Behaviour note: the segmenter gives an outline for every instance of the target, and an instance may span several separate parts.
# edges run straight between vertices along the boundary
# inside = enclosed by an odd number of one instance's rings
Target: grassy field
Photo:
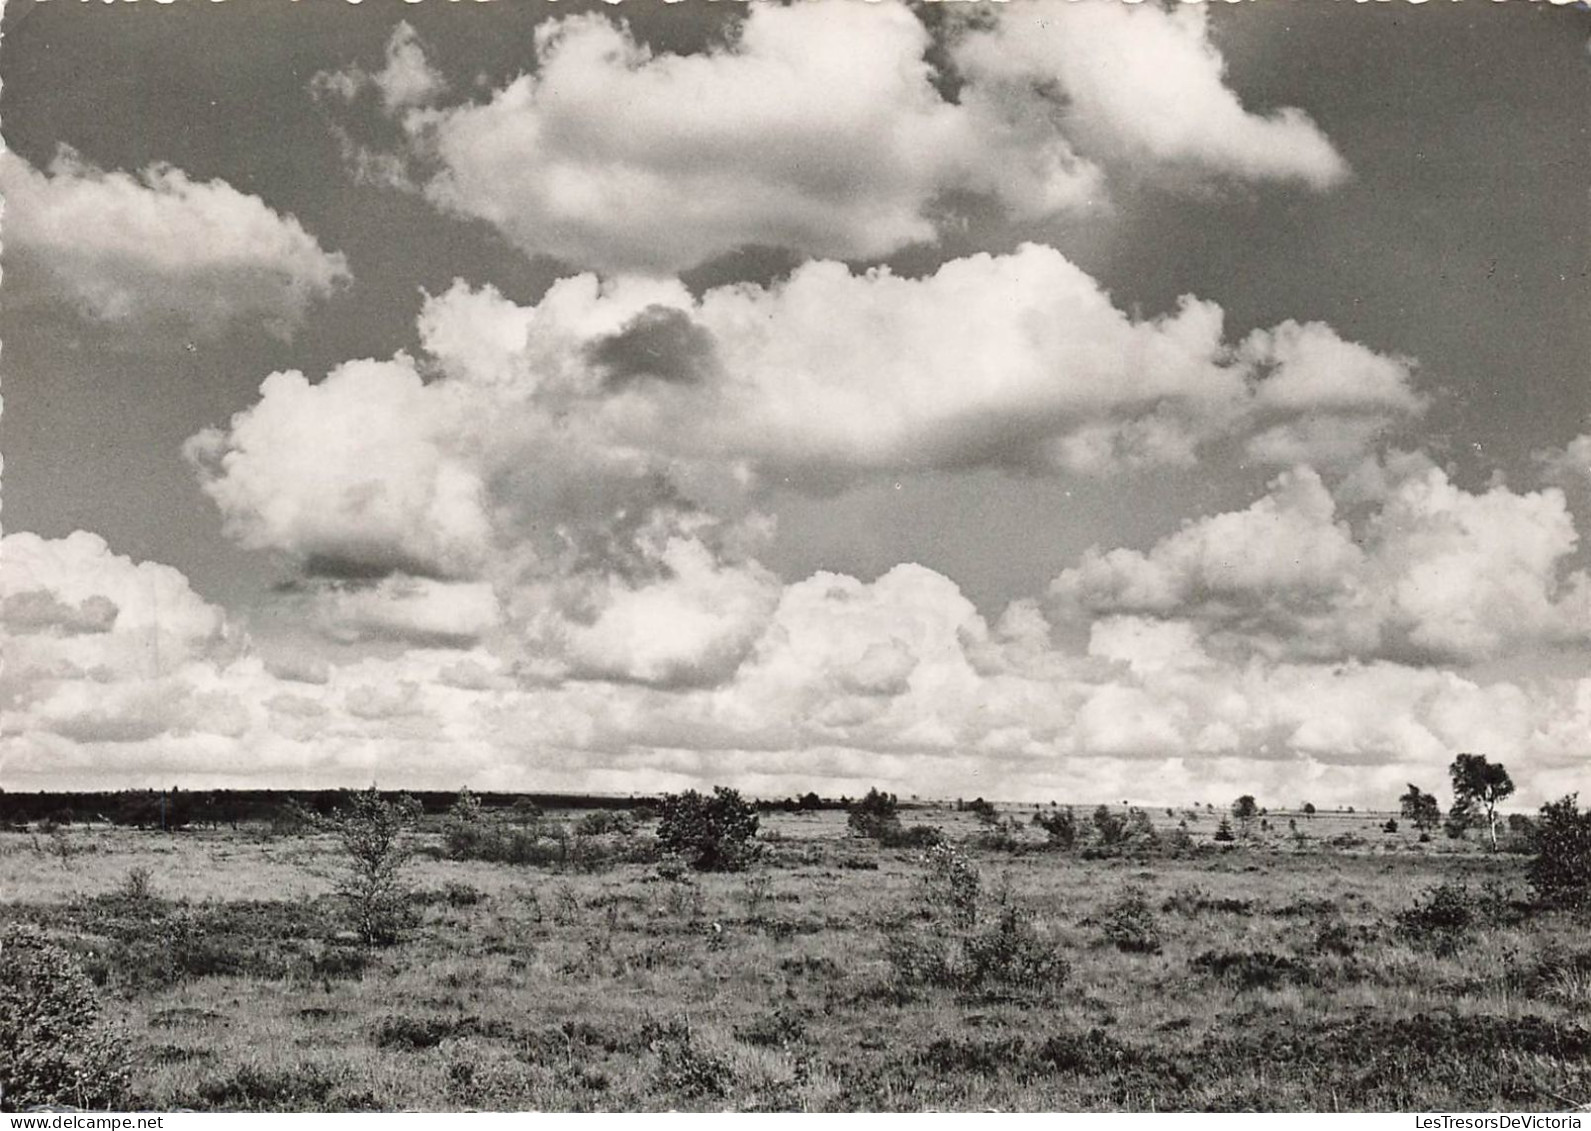
[[[395,946],[363,947],[350,939],[334,885],[342,860],[326,834],[274,835],[264,827],[166,834],[100,827],[0,833],[0,917],[69,944],[97,983],[133,1054],[133,1107],[253,1110],[480,1109],[631,1110],[1562,1110],[1591,1104],[1591,941],[1582,922],[1529,907],[1524,857],[1381,830],[1386,814],[1271,814],[1270,830],[1235,848],[1210,844],[1218,814],[1199,813],[1191,852],[1131,856],[1045,850],[1042,832],[1024,825],[1016,848],[979,846],[987,826],[951,808],[917,808],[902,818],[939,827],[976,870],[975,922],[950,922],[950,893],[917,851],[848,836],[844,812],[763,815],[763,858],[747,871],[667,877],[645,860],[648,825],[574,867],[447,860],[438,828],[421,828],[406,873],[414,921]],[[1443,883],[1463,914],[1428,895]],[[148,869],[149,891],[128,878]]]

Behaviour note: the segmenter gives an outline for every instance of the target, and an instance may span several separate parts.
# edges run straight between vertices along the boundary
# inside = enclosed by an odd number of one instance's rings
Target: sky
[[[1461,750],[1504,761],[1527,807],[1591,785],[1591,329],[1587,319],[1591,17],[1576,6],[1515,2],[1174,4],[1033,0],[997,4],[425,2],[314,0],[92,4],[12,0],[0,24],[4,529],[0,552],[0,788],[387,786],[640,793],[728,783],[762,796],[889,789],[906,796],[1188,804],[1254,793],[1264,804],[1390,806],[1409,781],[1439,791]]]

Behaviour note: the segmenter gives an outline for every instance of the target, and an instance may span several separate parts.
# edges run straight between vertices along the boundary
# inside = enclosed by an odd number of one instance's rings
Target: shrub
[[[336,888],[350,905],[356,931],[367,945],[388,945],[397,941],[400,929],[409,921],[410,892],[401,875],[409,854],[402,838],[416,824],[420,811],[418,803],[406,795],[391,803],[383,800],[373,785],[369,790],[353,794],[346,806],[328,819],[327,824],[339,841],[344,854],[343,871]]]
[[[897,983],[904,986],[923,985],[988,996],[1014,992],[1025,994],[1047,994],[1060,988],[1070,975],[1070,965],[1053,944],[1036,934],[1027,916],[1008,904],[997,919],[980,930],[917,932],[898,926],[885,937],[885,954]]]
[[[664,1089],[692,1098],[725,1096],[734,1080],[733,1067],[727,1060],[703,1049],[696,1043],[687,1021],[674,1019],[665,1025],[649,1022],[642,1026],[641,1036],[648,1048],[658,1056],[658,1082]]]
[[[1446,882],[1428,890],[1414,905],[1396,916],[1396,932],[1413,945],[1443,955],[1454,953],[1468,940],[1475,918],[1471,893],[1465,884]]]
[[[0,934],[0,1110],[16,1111],[37,1105],[57,1104],[98,1108],[116,1105],[124,1094],[130,1070],[125,1039],[104,1020],[91,982],[63,948],[12,928]]]
[[[136,866],[128,870],[116,894],[125,901],[137,904],[146,904],[156,899],[152,878],[152,870],[145,866]]]
[[[870,788],[868,794],[850,807],[847,823],[851,835],[885,841],[898,834],[900,829],[897,797],[893,794],[882,793],[877,788]]]
[[[1008,904],[990,927],[967,938],[963,945],[964,963],[958,974],[963,987],[969,989],[1004,987],[1030,992],[1040,992],[1058,989],[1070,975],[1070,966],[1054,946],[1037,936],[1027,918]]]
[[[583,815],[576,824],[575,831],[582,836],[594,836],[609,835],[628,836],[636,831],[636,820],[627,811],[599,809]]]
[[[921,859],[927,870],[924,880],[926,904],[931,911],[946,909],[956,926],[969,927],[976,923],[978,898],[981,886],[981,876],[975,864],[954,845],[941,843],[930,848]]]
[[[567,862],[569,852],[561,825],[549,830],[543,827],[539,807],[516,803],[511,818],[486,812],[469,789],[463,789],[459,794],[444,823],[444,842],[448,856],[455,859],[517,864],[559,864]]]
[[[719,785],[710,799],[694,790],[663,797],[658,839],[664,851],[682,856],[693,868],[704,871],[735,871],[747,866],[756,856],[758,847],[753,841],[760,823],[754,806],[742,799],[737,791]]]
[[[442,894],[445,901],[449,906],[457,908],[472,906],[481,902],[486,895],[481,890],[469,884],[454,880],[450,880],[445,883]]]
[[[1178,826],[1168,831],[1160,840],[1160,847],[1165,853],[1175,856],[1182,856],[1192,853],[1195,848],[1194,840],[1185,825],[1180,822]]]
[[[957,809],[963,811],[971,813],[980,821],[991,824],[998,820],[998,813],[994,805],[981,797],[979,797],[969,802],[958,802]]]
[[[1160,838],[1147,812],[1141,809],[1134,808],[1129,811],[1128,818],[1122,834],[1123,843],[1136,851],[1156,851],[1160,846]]]
[[[1537,900],[1543,904],[1584,910],[1591,907],[1591,811],[1583,813],[1578,809],[1577,795],[1571,795],[1543,806],[1539,820],[1534,822],[1533,837],[1536,847],[1536,855],[1529,865],[1529,880]]]
[[[1125,952],[1158,953],[1162,943],[1161,933],[1144,891],[1136,886],[1128,886],[1106,907],[1102,922],[1106,942]]]
[[[1126,835],[1127,823],[1125,818],[1111,810],[1108,806],[1101,805],[1096,808],[1091,819],[1093,824],[1098,845],[1104,848],[1112,848],[1121,844]]]
[[[887,834],[882,842],[887,847],[925,849],[944,842],[944,834],[936,827],[924,824],[917,824],[904,829],[897,829]]]
[[[1078,831],[1076,818],[1071,806],[1063,809],[1035,812],[1031,822],[1045,831],[1050,847],[1064,851],[1072,849],[1075,845]]]

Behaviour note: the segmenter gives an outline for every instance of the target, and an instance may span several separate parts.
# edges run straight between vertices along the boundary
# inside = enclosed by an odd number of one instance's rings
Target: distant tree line
[[[355,793],[368,792],[345,789],[311,790],[188,790],[175,786],[165,789],[12,792],[0,789],[0,823],[13,824],[48,821],[61,825],[103,823],[131,827],[175,830],[196,827],[234,826],[246,822],[271,822],[295,812],[327,817],[347,807]],[[481,792],[473,795],[483,809],[510,811],[517,807],[568,811],[657,809],[662,796],[598,797],[569,793],[527,793]],[[445,815],[457,799],[456,791],[377,791],[377,795],[390,803],[410,797],[424,815]]]

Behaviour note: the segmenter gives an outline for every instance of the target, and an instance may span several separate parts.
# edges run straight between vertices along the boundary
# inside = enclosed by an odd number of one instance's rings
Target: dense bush
[[[1102,920],[1105,941],[1123,952],[1156,953],[1161,949],[1162,941],[1161,933],[1144,891],[1136,886],[1127,886],[1106,906]]]
[[[1046,811],[1035,812],[1031,822],[1045,831],[1050,847],[1062,850],[1071,850],[1076,843],[1078,831],[1076,817],[1070,806],[1063,808],[1054,808]]]
[[[1027,992],[1044,992],[1060,988],[1070,974],[1070,966],[1053,945],[1036,934],[1029,919],[1012,906],[1005,906],[994,923],[982,931],[968,936],[963,945],[964,961],[959,972],[965,987],[970,989],[1009,988]]]
[[[663,850],[680,856],[696,869],[706,871],[732,871],[741,869],[755,859],[759,846],[753,842],[760,822],[754,806],[742,799],[737,791],[719,785],[710,798],[692,790],[663,797],[657,838]]]
[[[1126,818],[1105,805],[1099,805],[1091,816],[1097,846],[1108,849],[1119,846],[1125,839],[1127,831],[1127,823]]]
[[[122,1099],[130,1068],[124,1039],[103,1019],[92,983],[64,949],[11,927],[0,935],[0,1110],[14,1111],[37,1105],[60,1104],[96,1109],[115,1105]]]
[[[998,820],[998,813],[994,805],[980,796],[969,802],[958,800],[957,805],[958,811],[971,813],[981,821],[992,824]]]
[[[847,823],[851,835],[886,841],[899,834],[900,828],[896,795],[883,793],[872,787],[865,797],[851,805]]]
[[[628,811],[599,809],[583,815],[576,823],[575,829],[578,834],[584,836],[628,836],[636,831],[636,821]]]
[[[443,824],[443,839],[447,855],[454,859],[526,865],[566,863],[569,851],[562,826],[543,826],[540,810],[532,804],[514,806],[512,819],[486,811],[468,788],[460,791]]]
[[[1396,915],[1396,932],[1412,945],[1443,955],[1454,953],[1468,940],[1475,921],[1474,900],[1467,886],[1461,883],[1445,882],[1430,889],[1411,907]]]
[[[1070,974],[1070,965],[1055,946],[1036,932],[1029,918],[1014,907],[1006,905],[997,917],[984,927],[918,932],[899,925],[885,936],[885,955],[897,984],[904,986],[927,986],[994,998],[1011,994],[1047,995],[1061,988]]]
[[[1531,836],[1537,852],[1529,867],[1529,879],[1537,900],[1544,904],[1584,910],[1591,909],[1591,811],[1581,813],[1574,794],[1543,806],[1539,820],[1532,823]]]
[[[944,834],[936,827],[924,824],[918,824],[903,828],[897,828],[886,834],[882,842],[887,847],[926,849],[945,842]]]

